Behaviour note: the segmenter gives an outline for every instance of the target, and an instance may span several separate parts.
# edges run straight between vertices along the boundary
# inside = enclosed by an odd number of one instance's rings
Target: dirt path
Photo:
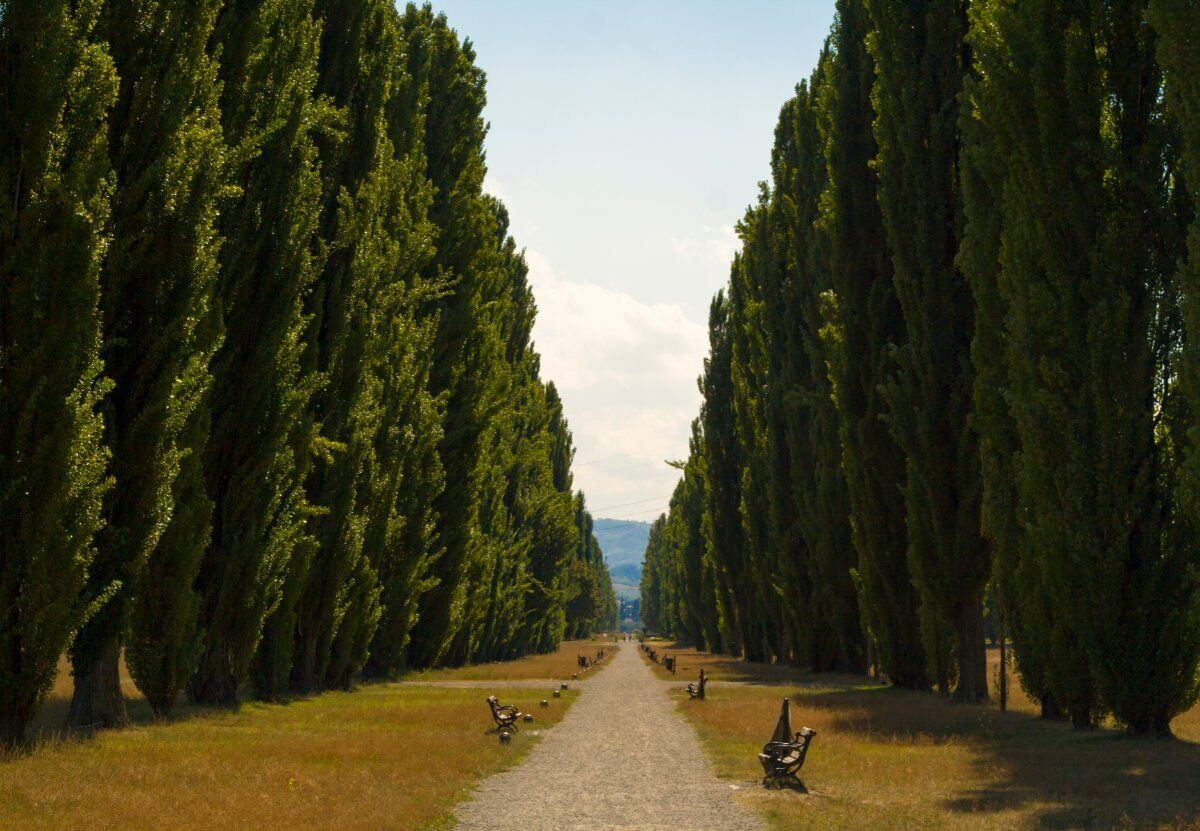
[[[519,767],[484,780],[472,800],[459,808],[459,831],[585,831],[757,831],[764,827],[757,817],[731,800],[733,788],[714,777],[692,728],[677,713],[664,688],[628,643],[612,659],[612,664],[580,687],[584,692],[560,724],[552,729]]]

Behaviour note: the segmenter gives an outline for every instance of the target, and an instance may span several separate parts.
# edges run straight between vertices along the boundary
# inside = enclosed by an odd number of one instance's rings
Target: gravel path
[[[579,686],[584,692],[563,719],[517,768],[489,777],[458,811],[458,831],[668,831],[759,831],[765,827],[755,815],[732,800],[733,788],[714,777],[695,735],[632,645],[624,645],[608,667]]]

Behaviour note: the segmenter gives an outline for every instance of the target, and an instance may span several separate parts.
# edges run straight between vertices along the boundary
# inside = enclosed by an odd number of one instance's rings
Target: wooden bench
[[[494,695],[488,697],[487,701],[498,730],[517,730],[517,723],[523,715],[514,705],[502,705]]]
[[[663,664],[666,670],[667,670],[674,674],[676,670],[676,658],[674,657],[668,656],[663,658]]]
[[[793,741],[769,741],[758,756],[764,770],[763,785],[768,788],[792,787],[800,790],[807,791],[797,773],[804,764],[806,755],[816,731],[806,727],[795,733]]]
[[[589,658],[584,655],[577,656],[577,665],[582,668],[586,668],[589,666],[590,662]]]
[[[761,784],[768,788],[792,787],[803,792],[808,792],[798,775],[816,732],[808,728],[801,728],[797,733],[792,730],[790,711],[790,702],[788,698],[783,698],[778,721],[770,738],[759,755],[759,759],[765,774]]]
[[[691,699],[705,700],[706,686],[708,677],[702,667],[699,676],[699,681],[687,684],[686,691]]]

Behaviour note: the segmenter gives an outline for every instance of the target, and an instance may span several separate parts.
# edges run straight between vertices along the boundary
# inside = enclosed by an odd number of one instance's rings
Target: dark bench
[[[587,656],[583,655],[579,655],[577,658],[577,663],[579,667],[583,668],[587,668],[590,664],[590,660]]]
[[[514,705],[502,705],[494,695],[488,697],[487,701],[493,718],[499,730],[517,729],[517,723],[522,715]]]
[[[794,733],[791,728],[789,700],[784,697],[778,722],[772,735],[759,755],[759,759],[764,771],[763,786],[769,788],[790,787],[804,792],[808,792],[797,774],[803,765],[809,748],[816,731],[805,727]]]
[[[671,656],[663,658],[663,664],[666,670],[667,670],[674,674],[676,670],[676,658]]]
[[[706,686],[708,677],[702,667],[699,676],[699,681],[687,684],[686,691],[691,699],[705,700]]]

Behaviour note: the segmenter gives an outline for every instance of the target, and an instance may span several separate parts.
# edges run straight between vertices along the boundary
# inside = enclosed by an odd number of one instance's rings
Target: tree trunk
[[[954,701],[962,703],[979,703],[989,700],[986,660],[985,631],[982,590],[960,607],[958,618],[958,647],[959,681],[953,697]]]
[[[1061,708],[1057,701],[1052,694],[1047,693],[1042,697],[1041,704],[1041,717],[1048,720],[1062,721],[1065,717]]]
[[[1144,721],[1128,725],[1127,731],[1130,735],[1144,738],[1173,739],[1174,735],[1170,727],[1170,718],[1163,714],[1155,714]]]
[[[13,708],[5,707],[0,710],[0,751],[14,751],[26,745],[26,724],[28,717],[27,713],[18,712]]]
[[[236,706],[239,702],[237,686],[228,667],[228,661],[223,645],[219,644],[212,644],[205,650],[198,668],[189,686],[189,696],[194,703],[219,706]]]
[[[1002,619],[997,636],[999,644],[1000,659],[999,672],[999,704],[1001,712],[1006,712],[1007,708],[1008,686],[1007,663],[1006,632],[1006,628]]]
[[[120,683],[120,666],[121,646],[119,638],[113,637],[107,640],[91,660],[73,664],[74,690],[67,721],[68,725],[75,728],[114,728],[128,726],[129,720]]]
[[[318,636],[314,626],[298,635],[298,641],[291,677],[291,686],[294,691],[303,694],[308,694],[318,690],[317,667],[317,658]]]

